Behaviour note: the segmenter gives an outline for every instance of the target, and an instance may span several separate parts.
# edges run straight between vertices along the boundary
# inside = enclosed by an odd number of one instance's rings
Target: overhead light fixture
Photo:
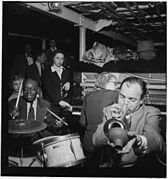
[[[59,13],[58,14],[62,13],[63,9],[63,3],[61,2],[49,2],[48,5],[50,11],[55,13]]]

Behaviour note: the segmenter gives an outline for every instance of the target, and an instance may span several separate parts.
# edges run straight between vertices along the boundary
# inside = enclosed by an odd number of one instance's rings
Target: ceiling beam
[[[93,31],[95,31],[95,28],[96,22],[93,21],[73,11],[65,7],[61,7],[63,8],[62,13],[56,13],[49,10],[48,3],[45,4],[47,5],[45,5],[41,3],[36,3],[32,2],[34,3],[23,3],[27,5],[27,7],[32,8],[35,10],[41,10],[39,11],[44,12],[57,17],[71,22],[89,29]]]
[[[103,30],[99,32],[101,34],[112,37],[114,40],[118,40],[133,46],[136,46],[137,44],[135,41],[131,40],[125,36],[124,36],[112,31],[103,31]]]
[[[63,11],[60,14],[52,12],[49,10],[48,3],[36,3],[32,2],[34,3],[18,3],[18,4],[34,10],[49,14],[57,17],[71,22],[78,26],[82,26],[95,32],[105,35],[114,39],[117,40],[121,41],[130,45],[136,46],[136,42],[131,39],[127,38],[127,37],[112,31],[108,32],[100,30],[99,32],[98,29],[98,23],[79,14],[65,7],[63,7]]]

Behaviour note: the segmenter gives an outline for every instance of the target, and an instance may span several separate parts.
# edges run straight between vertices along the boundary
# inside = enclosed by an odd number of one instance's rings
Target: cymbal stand
[[[21,150],[20,153],[21,151],[20,156],[20,164],[22,168],[23,160],[23,146],[22,137],[21,135],[20,140],[21,144],[20,142],[21,146]]]

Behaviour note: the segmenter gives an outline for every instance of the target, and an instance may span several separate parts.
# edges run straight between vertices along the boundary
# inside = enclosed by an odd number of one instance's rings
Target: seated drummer
[[[31,134],[32,138],[31,141],[34,141],[44,137],[60,134],[61,134],[60,130],[62,126],[62,123],[59,121],[55,120],[55,119],[50,113],[49,114],[47,109],[50,109],[50,103],[38,95],[39,91],[39,84],[38,82],[34,80],[29,78],[30,79],[25,79],[23,83],[23,96],[21,96],[19,100],[18,107],[15,107],[16,101],[16,99],[10,101],[9,104],[9,113],[12,119],[18,119],[31,120],[33,121],[34,120],[47,123],[47,128],[41,131]],[[33,106],[33,111],[32,109],[30,113],[30,108],[31,110]]]

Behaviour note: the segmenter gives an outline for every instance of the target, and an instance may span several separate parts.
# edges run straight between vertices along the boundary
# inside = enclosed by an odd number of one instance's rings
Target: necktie
[[[41,72],[40,76],[42,76],[44,69],[44,65],[43,64],[39,64],[41,65]]]
[[[31,103],[30,106],[28,116],[28,120],[35,120],[35,116],[34,112],[33,103]]]

